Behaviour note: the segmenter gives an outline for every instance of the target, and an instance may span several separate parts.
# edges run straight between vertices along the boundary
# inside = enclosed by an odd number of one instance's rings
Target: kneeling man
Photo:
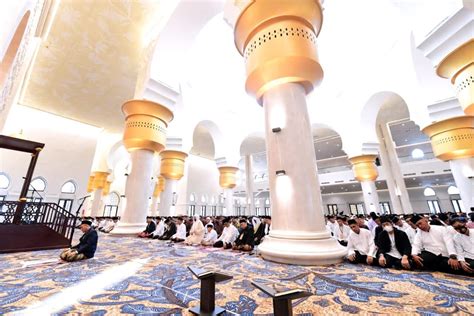
[[[78,245],[74,246],[69,249],[65,250],[60,254],[60,258],[65,261],[71,262],[86,259],[93,258],[97,247],[98,239],[98,235],[96,231],[91,227],[93,223],[89,220],[83,220],[81,223],[80,228],[84,235],[80,239]]]
[[[347,247],[348,253],[347,259],[352,263],[366,263],[369,265],[376,263],[374,260],[376,250],[373,237],[369,230],[365,229],[361,229],[357,222],[353,218],[347,222],[352,230],[350,233],[348,239],[348,243]]]
[[[254,246],[254,235],[253,228],[249,227],[247,221],[244,219],[240,219],[240,226],[241,230],[239,235],[237,239],[235,241],[232,248],[234,250],[249,251],[253,250]]]

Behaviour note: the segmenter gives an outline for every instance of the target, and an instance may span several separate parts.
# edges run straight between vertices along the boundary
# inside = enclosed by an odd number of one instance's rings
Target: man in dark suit
[[[406,233],[394,227],[392,222],[389,217],[381,217],[381,223],[383,228],[378,237],[379,266],[389,268],[394,267],[398,269],[404,268],[405,269],[410,269],[411,267],[409,260],[411,253],[411,245]]]
[[[165,230],[163,235],[158,237],[159,240],[170,240],[170,239],[177,231],[177,227],[173,220],[169,218],[168,217],[165,221]]]
[[[271,223],[271,217],[269,216],[264,216],[262,222],[258,227],[254,237],[255,245],[259,245],[265,236],[269,234]]]
[[[232,248],[234,250],[250,251],[253,250],[254,246],[254,235],[253,228],[248,225],[247,220],[242,218],[239,222],[240,222],[240,233],[238,237],[235,241]]]
[[[138,237],[143,238],[149,238],[156,229],[156,223],[153,217],[147,217],[147,225],[145,229],[145,230],[138,234]]]
[[[63,260],[69,262],[77,261],[85,259],[93,258],[97,247],[98,239],[98,235],[95,229],[92,228],[92,222],[89,220],[84,220],[81,222],[80,229],[85,234],[79,239],[79,244],[68,249],[63,251],[59,257]]]

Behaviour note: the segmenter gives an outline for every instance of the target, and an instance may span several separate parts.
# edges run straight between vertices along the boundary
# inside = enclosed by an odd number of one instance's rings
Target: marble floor
[[[325,267],[320,266],[306,267],[280,264],[264,261],[260,257],[237,252],[179,245],[170,246],[160,241],[113,237],[101,234],[99,238],[99,247],[94,259],[73,263],[57,264],[58,250],[54,250],[0,255],[0,315],[106,315],[129,314],[152,315],[189,315],[187,309],[199,303],[199,282],[192,275],[186,266],[206,267],[221,270],[233,275],[234,279],[218,284],[216,290],[217,304],[226,308],[229,315],[272,315],[271,299],[251,285],[251,281],[268,280],[306,288],[315,294],[311,297],[294,301],[294,313],[302,315],[341,315],[345,314],[386,315],[400,314],[439,315],[453,314],[474,315],[474,278],[437,273],[396,271],[344,263]]]

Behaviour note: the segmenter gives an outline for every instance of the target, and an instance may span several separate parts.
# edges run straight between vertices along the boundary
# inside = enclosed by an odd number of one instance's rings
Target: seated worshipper
[[[457,232],[453,238],[455,250],[462,269],[466,274],[470,275],[474,275],[474,229],[470,229],[466,227],[466,223],[459,218],[455,218],[452,225],[456,232]]]
[[[365,216],[363,214],[359,214],[359,216],[358,214],[356,220],[360,228],[363,228],[369,230],[369,229],[366,223],[367,223],[365,219]]]
[[[217,240],[218,236],[216,231],[214,230],[213,225],[212,223],[206,225],[206,232],[203,239],[201,243],[204,246],[212,246]]]
[[[335,233],[334,233],[336,229],[338,224],[337,225],[336,219],[334,215],[328,215],[327,218],[326,230],[333,236],[335,236]]]
[[[392,219],[393,226],[405,232],[406,233],[411,245],[414,241],[414,237],[416,233],[416,230],[411,227],[408,223],[403,221],[403,220],[396,216],[395,215]]]
[[[349,235],[351,231],[349,227],[350,226],[345,225],[344,222],[344,218],[339,216],[337,218],[337,225],[333,232],[334,232],[335,236],[335,237],[341,245],[346,246],[347,246],[347,240]]]
[[[254,246],[254,235],[253,228],[249,226],[246,219],[240,219],[240,226],[241,230],[239,235],[233,244],[232,250],[250,251],[253,250]]]
[[[84,233],[79,240],[79,244],[63,251],[60,255],[60,258],[65,261],[70,262],[77,261],[85,259],[93,258],[97,247],[98,239],[98,235],[96,231],[92,227],[92,221],[88,220],[82,220],[80,227],[81,231]]]
[[[108,220],[105,225],[104,227],[101,231],[105,233],[110,233],[114,228],[118,220],[115,216],[114,218]]]
[[[193,218],[193,223],[190,229],[189,234],[184,243],[188,245],[194,245],[192,244],[200,245],[204,237],[205,231],[204,225],[203,224],[199,217],[199,215],[195,215]]]
[[[402,268],[407,269],[411,268],[409,261],[411,254],[411,246],[407,234],[403,231],[401,229],[395,228],[388,216],[381,217],[381,221],[383,229],[379,236],[379,250],[378,248],[379,258],[378,262],[381,267],[390,268],[394,267],[398,269]]]
[[[427,218],[418,215],[414,215],[411,220],[418,228],[412,248],[412,257],[415,264],[418,268],[436,270],[446,272],[453,272],[459,270],[461,266],[458,260],[451,235],[444,226],[430,225]]]
[[[177,231],[177,227],[173,220],[169,218],[168,217],[165,221],[165,229],[163,235],[159,236],[158,239],[161,240],[170,240],[172,236],[174,236],[175,235]]]
[[[232,248],[232,244],[236,239],[239,235],[239,231],[238,230],[231,222],[230,218],[225,218],[223,221],[223,225],[224,227],[222,233],[215,243],[214,242],[213,247],[228,249]]]
[[[157,217],[156,220],[156,228],[154,232],[148,237],[150,238],[157,239],[164,234],[165,228],[165,226],[163,220],[162,221],[161,217]]]
[[[373,237],[369,230],[361,229],[355,220],[351,218],[348,223],[352,231],[350,233],[348,239],[348,243],[347,247],[348,253],[347,259],[352,263],[366,263],[370,265],[377,263],[374,261],[376,251]]]
[[[473,228],[474,230],[474,212],[473,212],[469,214],[469,217],[470,219],[466,226],[466,227],[470,229]]]
[[[375,212],[370,212],[370,218],[367,224],[368,227],[371,232],[373,232],[373,231],[378,224],[377,225],[376,221],[375,221],[378,217]]]
[[[138,237],[143,238],[147,238],[152,235],[156,228],[156,224],[153,218],[152,217],[148,217],[146,218],[147,222],[147,225],[145,229],[145,230],[140,233],[139,233]]]
[[[258,227],[256,232],[254,236],[254,239],[255,245],[259,245],[263,240],[265,236],[269,234],[271,227],[271,217],[269,216],[265,216],[262,221]]]
[[[178,217],[177,220],[177,230],[175,234],[171,237],[171,241],[174,242],[183,242],[186,238],[186,226],[182,217]]]
[[[96,229],[100,231],[104,231],[103,230],[108,220],[104,217],[105,218],[101,218]]]

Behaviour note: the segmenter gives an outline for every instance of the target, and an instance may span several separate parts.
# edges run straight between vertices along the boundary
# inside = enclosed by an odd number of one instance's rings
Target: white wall
[[[76,194],[71,194],[69,198],[76,199],[86,195],[87,182],[89,177],[97,139],[101,129],[27,107],[18,105],[13,107],[7,120],[5,128],[5,135],[19,134],[20,130],[26,139],[43,143],[45,146],[39,157],[33,177],[40,176],[46,178],[47,184],[46,191],[41,193],[46,201],[56,202],[60,196],[61,186],[68,180],[73,180],[77,185]],[[21,190],[23,182],[23,178],[26,174],[30,160],[31,154],[0,149],[0,171],[8,174],[11,179],[11,184],[7,191],[7,200],[17,200]],[[73,210],[77,209],[77,203],[73,204]],[[64,193],[61,197],[65,198]]]

